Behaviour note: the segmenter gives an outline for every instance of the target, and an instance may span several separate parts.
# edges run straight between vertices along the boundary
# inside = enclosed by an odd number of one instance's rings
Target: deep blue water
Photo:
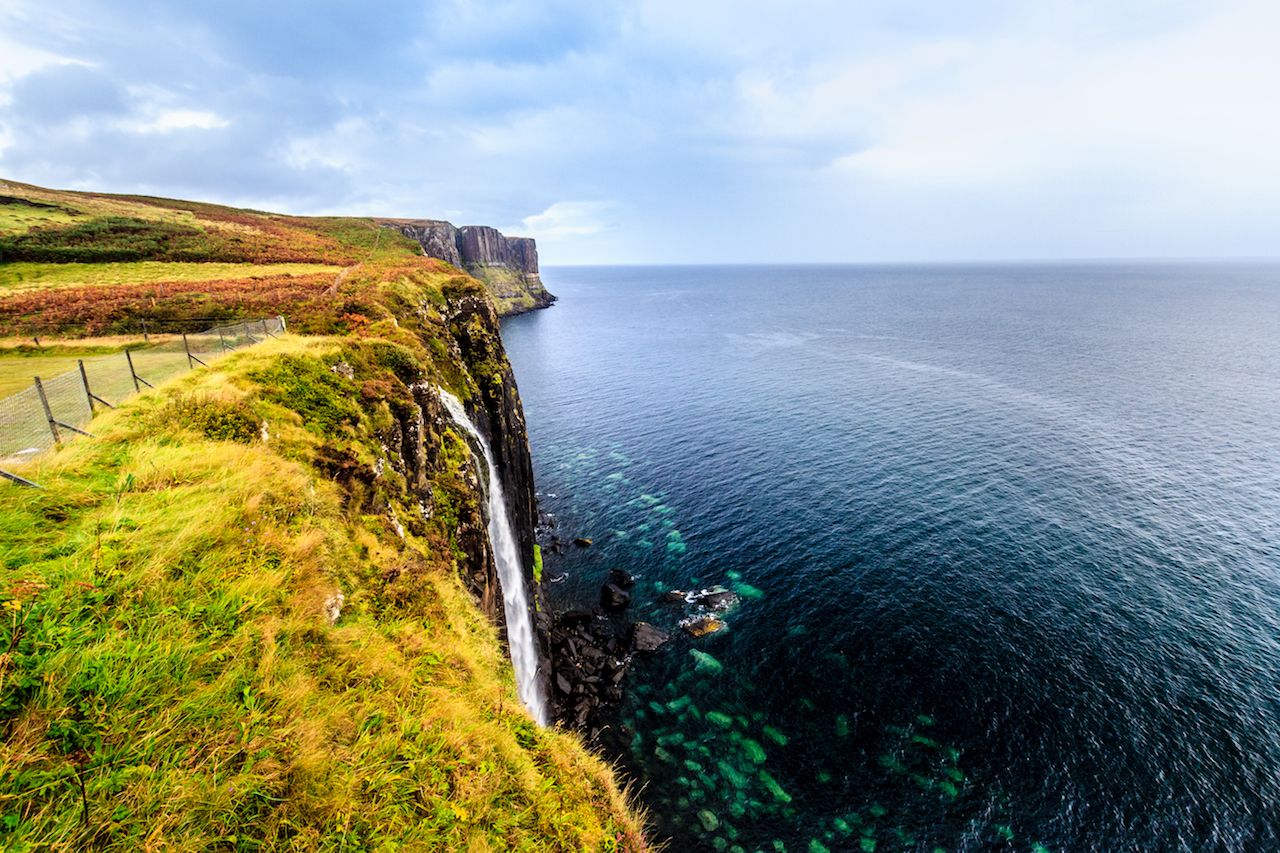
[[[633,615],[671,629],[683,612],[655,601],[659,590],[723,584],[746,594],[720,634],[677,642],[631,672],[629,697],[611,741],[675,850],[973,850],[1280,850],[1280,265],[1111,265],[549,268],[543,278],[562,301],[553,308],[506,321],[503,332],[525,404],[542,506],[557,517],[561,537],[592,536],[595,546],[546,559],[556,603],[593,602],[610,566],[638,575]]]

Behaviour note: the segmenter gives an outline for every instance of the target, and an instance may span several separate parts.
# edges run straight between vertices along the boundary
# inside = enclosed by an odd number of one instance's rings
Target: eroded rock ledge
[[[531,238],[506,236],[490,226],[455,226],[447,221],[423,219],[378,219],[380,225],[393,228],[419,243],[425,255],[443,260],[469,273],[484,282],[496,304],[500,315],[509,316],[552,305],[556,298],[545,289],[540,278],[536,242]]]

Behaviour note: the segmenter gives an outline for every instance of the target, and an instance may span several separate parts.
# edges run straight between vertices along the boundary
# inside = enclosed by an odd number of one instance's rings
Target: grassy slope
[[[111,263],[40,263],[18,262],[0,264],[0,293],[9,294],[69,287],[112,286],[162,282],[209,281],[247,277],[264,278],[278,276],[300,276],[320,273],[335,276],[344,267],[324,264],[260,264],[248,269],[244,263],[192,263],[143,261]]]
[[[479,499],[463,474],[464,444],[450,430],[437,437],[432,514],[425,519],[394,466],[372,479],[335,482],[334,462],[371,472],[396,416],[413,406],[405,381],[430,381],[468,397],[477,381],[448,346],[440,307],[446,293],[478,293],[478,283],[436,263],[390,249],[359,220],[322,220],[311,233],[367,260],[290,314],[291,326],[317,333],[264,344],[176,380],[94,420],[95,435],[28,463],[21,472],[48,487],[40,493],[0,487],[0,846],[6,849],[268,849],[643,850],[640,828],[609,772],[572,734],[535,728],[519,703],[498,637],[461,584],[457,566],[459,513]],[[258,289],[247,265],[240,298],[232,285],[217,292],[220,308],[240,311]],[[177,311],[183,292],[153,294],[153,308]],[[346,597],[339,620],[331,625],[324,608],[338,590]],[[205,206],[177,203],[161,209],[177,217]],[[355,368],[351,381],[328,368],[340,359]],[[82,332],[83,322],[73,315],[54,331]],[[55,307],[65,290],[33,293]]]

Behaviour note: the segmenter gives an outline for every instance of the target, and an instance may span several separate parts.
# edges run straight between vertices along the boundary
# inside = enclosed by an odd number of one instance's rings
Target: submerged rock
[[[591,538],[583,537],[578,537],[573,540],[573,544],[579,547],[583,547],[584,548],[589,547],[593,544],[593,540]]]
[[[696,649],[690,649],[690,656],[694,658],[695,664],[697,670],[714,674],[719,674],[723,669],[723,664],[711,655]]]
[[[761,729],[766,738],[781,746],[786,746],[789,740],[787,736],[777,729],[771,726],[766,725]]]

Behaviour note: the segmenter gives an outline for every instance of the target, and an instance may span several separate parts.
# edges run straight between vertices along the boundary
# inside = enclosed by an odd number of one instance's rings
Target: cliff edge
[[[378,223],[416,241],[421,247],[424,255],[442,260],[469,273],[485,284],[501,316],[508,316],[550,306],[557,298],[545,289],[540,277],[536,244],[532,238],[506,236],[490,226],[456,226],[446,221],[422,219],[377,219]]]

